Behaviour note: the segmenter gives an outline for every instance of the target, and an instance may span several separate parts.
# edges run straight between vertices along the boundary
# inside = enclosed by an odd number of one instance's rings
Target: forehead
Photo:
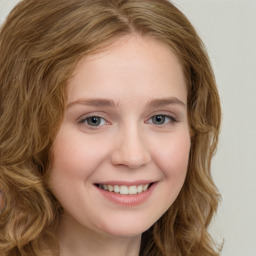
[[[136,36],[126,36],[119,39],[99,53],[84,57],[78,65],[68,85],[68,102],[79,98],[83,92],[88,97],[97,97],[102,96],[107,97],[120,96],[123,92],[126,96],[137,94],[142,95],[151,93],[152,95],[157,93],[159,97],[166,97],[168,93],[178,94],[186,103],[187,92],[186,85],[182,68],[177,57],[168,46],[153,39]]]

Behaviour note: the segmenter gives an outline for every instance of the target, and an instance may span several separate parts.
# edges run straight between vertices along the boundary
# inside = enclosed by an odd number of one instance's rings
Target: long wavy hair
[[[148,230],[143,233],[140,255],[151,256],[219,256],[218,248],[206,229],[217,209],[219,196],[210,172],[211,161],[217,146],[221,115],[219,97],[212,69],[204,46],[193,27],[187,19],[173,4],[165,0],[22,0],[12,11],[0,31],[0,188],[5,192],[6,207],[0,214],[0,256],[58,256],[58,240],[56,232],[61,212],[61,207],[48,189],[47,180],[50,170],[52,144],[63,119],[66,103],[66,86],[81,58],[103,50],[118,38],[131,34],[136,34],[146,38],[152,38],[169,46],[179,59],[186,79],[188,94],[188,113],[191,130],[191,149],[186,180],[177,199],[164,215]]]

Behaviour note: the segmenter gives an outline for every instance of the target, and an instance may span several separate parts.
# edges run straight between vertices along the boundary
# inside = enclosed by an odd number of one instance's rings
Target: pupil
[[[155,116],[154,119],[155,123],[158,124],[163,124],[165,120],[164,116]]]
[[[96,126],[100,124],[100,118],[98,117],[90,117],[88,121],[88,124],[94,126]]]

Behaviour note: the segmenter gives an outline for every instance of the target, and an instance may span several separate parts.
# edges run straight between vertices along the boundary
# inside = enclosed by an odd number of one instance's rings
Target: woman
[[[163,0],[43,0],[25,0],[16,6],[1,29],[0,40],[1,67],[0,74],[0,109],[1,189],[5,195],[6,207],[1,213],[0,253],[5,256],[26,255],[74,255],[155,255],[219,255],[207,228],[217,208],[219,195],[210,175],[210,164],[217,145],[220,122],[220,104],[213,73],[205,50],[193,27],[180,11],[167,1]]]

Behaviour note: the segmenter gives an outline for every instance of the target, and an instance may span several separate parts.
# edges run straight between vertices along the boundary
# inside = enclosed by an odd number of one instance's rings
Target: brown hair
[[[44,256],[58,256],[56,243],[54,229],[58,224],[60,207],[47,187],[47,176],[49,172],[51,146],[62,120],[66,102],[66,86],[79,60],[83,57],[101,50],[121,36],[135,33],[141,36],[153,38],[168,45],[178,57],[183,68],[188,88],[188,112],[191,129],[191,150],[187,176],[183,187],[177,199],[169,209],[142,237],[141,255],[154,256],[195,256],[199,255],[210,256],[219,255],[207,228],[218,205],[219,195],[211,177],[210,170],[211,160],[217,145],[221,114],[219,98],[213,73],[203,44],[189,21],[175,6],[166,0],[23,0],[11,12],[1,30],[0,37],[0,177],[0,189],[4,191],[7,203],[5,210],[0,213],[0,251],[2,256],[23,256],[27,255]]]

